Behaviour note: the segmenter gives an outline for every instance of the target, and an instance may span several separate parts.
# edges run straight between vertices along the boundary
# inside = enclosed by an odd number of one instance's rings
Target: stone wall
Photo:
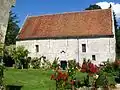
[[[0,0],[0,42],[3,43],[4,43],[6,33],[8,22],[9,17],[9,13],[11,6],[15,4],[15,0]]]
[[[17,41],[16,46],[23,46],[27,49],[28,49],[30,53],[29,56],[32,57],[39,57],[43,55],[47,57],[50,61],[53,61],[55,57],[59,57],[61,61],[62,60],[67,60],[76,59],[76,61],[82,63],[83,59],[84,58],[93,60],[92,59],[92,55],[95,55],[96,59],[97,60],[93,62],[97,64],[103,61],[107,61],[105,60],[110,59],[111,61],[115,60],[115,39],[113,38],[86,38],[84,39],[56,39],[40,40],[29,40],[21,41]],[[86,52],[82,52],[82,44],[86,44]],[[36,45],[39,45],[39,52],[36,52]],[[65,52],[62,52],[63,51]]]

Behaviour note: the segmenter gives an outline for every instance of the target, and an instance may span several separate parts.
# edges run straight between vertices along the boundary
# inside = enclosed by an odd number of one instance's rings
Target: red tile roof
[[[58,37],[66,37],[89,36],[106,35],[113,35],[112,30],[112,16],[111,9],[102,9],[98,10],[89,10],[81,12],[75,12],[59,14],[48,15],[38,16],[28,17],[20,32],[18,36],[18,39],[23,39],[40,38],[48,38],[53,37],[51,38]]]

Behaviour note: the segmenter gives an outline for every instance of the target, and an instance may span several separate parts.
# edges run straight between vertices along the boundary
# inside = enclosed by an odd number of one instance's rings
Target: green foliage
[[[41,65],[41,59],[36,57],[32,59],[31,60],[31,64],[34,70],[35,69],[39,69]]]
[[[46,70],[46,69],[50,69],[51,65],[50,61],[45,58],[47,57],[44,56],[40,58],[42,58],[42,68]]]
[[[115,32],[116,44],[116,58],[119,59],[120,57],[120,43],[119,45],[120,41],[120,28],[117,23],[116,16],[115,12],[113,12],[114,22]]]
[[[85,78],[84,76],[84,86],[89,87],[90,85],[89,80],[89,76],[88,74]]]
[[[28,58],[23,59],[22,63],[23,67],[23,69],[28,69],[29,68],[29,64],[31,60],[31,57],[26,57]]]
[[[71,79],[75,79],[76,73],[76,69],[72,68],[69,68],[68,71],[68,75],[69,75]]]
[[[58,67],[58,62],[59,58],[55,58],[52,64],[52,68],[55,69]]]
[[[76,68],[76,60],[68,60],[68,67],[71,68]]]
[[[31,60],[30,62],[34,70],[35,69],[40,69],[41,68],[47,70],[45,69],[50,69],[51,64],[49,60],[47,60],[45,56],[42,56],[39,58],[36,57],[32,59]]]
[[[120,59],[120,28],[116,29],[115,33],[116,35],[116,53],[117,59]]]
[[[4,72],[5,67],[2,65],[0,65],[0,86],[3,85]]]
[[[113,63],[108,61],[104,62],[104,64],[105,64],[103,69],[102,69],[104,72],[111,73],[114,71]]]
[[[0,60],[0,90],[3,90],[3,86],[4,84],[3,84],[3,78],[4,78],[4,69],[6,68],[3,66],[3,64],[1,63],[1,60]],[[0,57],[3,57],[3,51],[4,51],[4,44],[2,44],[0,43]],[[0,59],[2,59],[0,58]]]
[[[108,87],[109,83],[108,85],[108,81],[107,77],[104,72],[101,72],[99,75],[99,76],[95,82],[95,87]]]
[[[68,71],[68,75],[69,75],[71,79],[75,79],[76,72],[77,70],[76,65],[76,61],[74,60],[68,60],[68,68],[69,66]]]
[[[101,69],[102,72],[104,72],[108,73],[113,76],[114,76],[119,72],[120,68],[120,61],[118,60],[114,61],[116,62],[110,62],[108,61],[104,62],[104,65]]]
[[[26,49],[22,46],[20,46],[16,48],[11,48],[9,52],[9,53],[14,60],[16,65],[16,66],[20,66],[20,68],[23,63],[25,59],[26,57],[27,59],[28,53],[29,53],[27,49]]]
[[[108,85],[115,85],[117,83],[115,82],[115,76],[117,76],[118,73],[119,73],[119,67],[120,67],[120,63],[118,61],[115,61],[115,62],[109,62],[109,61],[104,62],[104,66],[101,69],[99,73],[100,76],[102,76],[100,77],[100,80],[98,80],[98,83],[104,80],[101,79],[101,77],[104,77],[103,79],[105,79],[105,76],[108,81],[105,82],[108,83]],[[101,84],[103,84],[102,82]],[[100,80],[101,80],[101,81]],[[105,84],[105,83],[104,84]]]
[[[102,8],[98,5],[94,4],[92,5],[91,5],[87,8],[84,10],[92,10],[96,9],[100,9]]]
[[[9,46],[5,46],[4,49],[4,54],[3,59],[4,65],[10,67],[8,66],[12,67],[13,65],[14,64],[15,64],[13,59],[10,54],[10,51],[16,47],[15,45],[11,45]]]
[[[0,56],[4,55],[3,54],[3,52],[4,48],[3,50],[4,44],[0,43]]]
[[[63,71],[56,70],[54,74],[51,75],[51,80],[55,80],[56,82],[56,89],[59,90],[65,90],[66,87],[65,87],[68,80],[68,74],[65,72],[61,72]]]
[[[79,71],[81,68],[80,63],[78,61],[76,64],[76,67]]]
[[[11,11],[10,11],[8,25],[7,30],[5,38],[5,43],[6,45],[15,44],[16,40],[16,37],[20,28],[19,29],[18,23],[19,23],[17,15]]]

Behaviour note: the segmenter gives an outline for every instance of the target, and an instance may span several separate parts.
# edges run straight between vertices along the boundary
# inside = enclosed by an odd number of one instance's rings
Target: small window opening
[[[86,44],[82,44],[82,52],[86,52]]]
[[[96,59],[95,55],[92,55],[92,60],[96,60]]]
[[[36,47],[36,52],[39,52],[39,45],[35,45]]]

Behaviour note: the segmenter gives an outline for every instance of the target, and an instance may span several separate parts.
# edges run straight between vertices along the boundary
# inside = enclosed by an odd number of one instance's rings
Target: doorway
[[[61,67],[64,71],[67,67],[67,61],[64,60],[64,62],[62,59],[61,63]]]

